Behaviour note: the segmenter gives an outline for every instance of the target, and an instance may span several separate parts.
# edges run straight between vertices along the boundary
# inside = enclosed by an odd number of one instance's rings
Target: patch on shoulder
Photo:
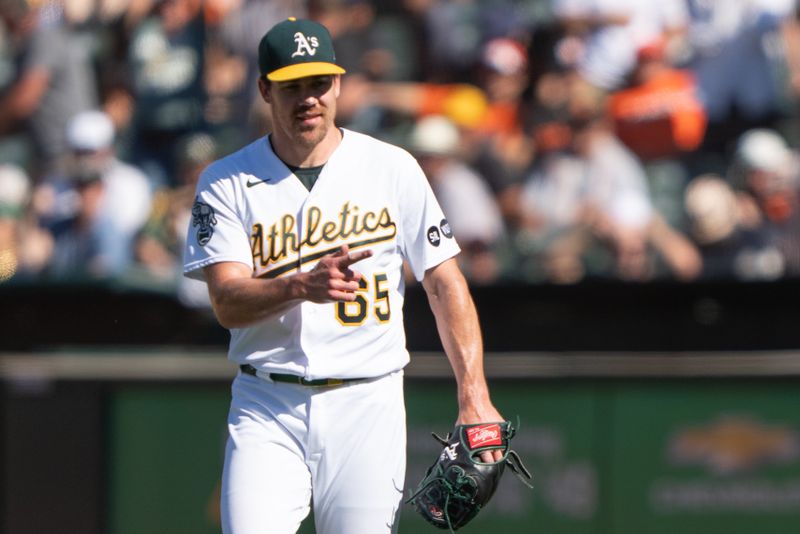
[[[196,196],[192,209],[192,226],[197,227],[197,243],[201,246],[205,246],[210,240],[214,232],[214,227],[217,223],[214,210],[209,204],[202,202]]]

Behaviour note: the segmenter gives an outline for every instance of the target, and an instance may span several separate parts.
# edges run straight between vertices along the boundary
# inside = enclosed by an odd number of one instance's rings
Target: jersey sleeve
[[[425,271],[458,254],[460,250],[444,214],[423,171],[413,157],[407,155],[402,176],[399,181],[398,197],[400,202],[401,226],[399,230],[401,251],[411,268],[416,279],[422,281]]]
[[[233,180],[228,176],[221,176],[211,166],[201,176],[197,187],[191,215],[184,252],[184,275],[190,278],[204,280],[202,268],[215,263],[230,261],[242,263],[252,267],[252,253],[250,247],[249,234],[238,212]]]

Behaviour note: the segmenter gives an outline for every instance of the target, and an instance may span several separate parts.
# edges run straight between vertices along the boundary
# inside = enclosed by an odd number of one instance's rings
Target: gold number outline
[[[369,315],[367,309],[369,304],[365,295],[369,293],[369,285],[363,277],[359,282],[359,286],[355,300],[350,302],[341,301],[336,303],[336,310],[335,315],[338,322],[343,326],[350,327],[363,325]],[[385,324],[391,320],[390,294],[389,289],[384,286],[388,281],[388,275],[384,273],[377,273],[373,275],[374,301],[372,308],[373,314],[379,324]]]

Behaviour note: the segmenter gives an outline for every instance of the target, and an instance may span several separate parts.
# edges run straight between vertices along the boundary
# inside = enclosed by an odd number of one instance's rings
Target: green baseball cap
[[[344,69],[337,65],[331,35],[324,26],[314,21],[292,17],[272,27],[261,40],[258,48],[260,73],[272,81],[284,81],[311,76],[341,74],[345,73]]]

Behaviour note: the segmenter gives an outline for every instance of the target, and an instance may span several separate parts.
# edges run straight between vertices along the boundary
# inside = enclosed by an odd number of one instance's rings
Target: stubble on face
[[[329,129],[327,117],[322,116],[322,121],[314,125],[306,125],[302,123],[303,122],[298,120],[297,127],[292,130],[294,134],[293,138],[296,143],[304,148],[312,148],[321,142],[326,136]]]

